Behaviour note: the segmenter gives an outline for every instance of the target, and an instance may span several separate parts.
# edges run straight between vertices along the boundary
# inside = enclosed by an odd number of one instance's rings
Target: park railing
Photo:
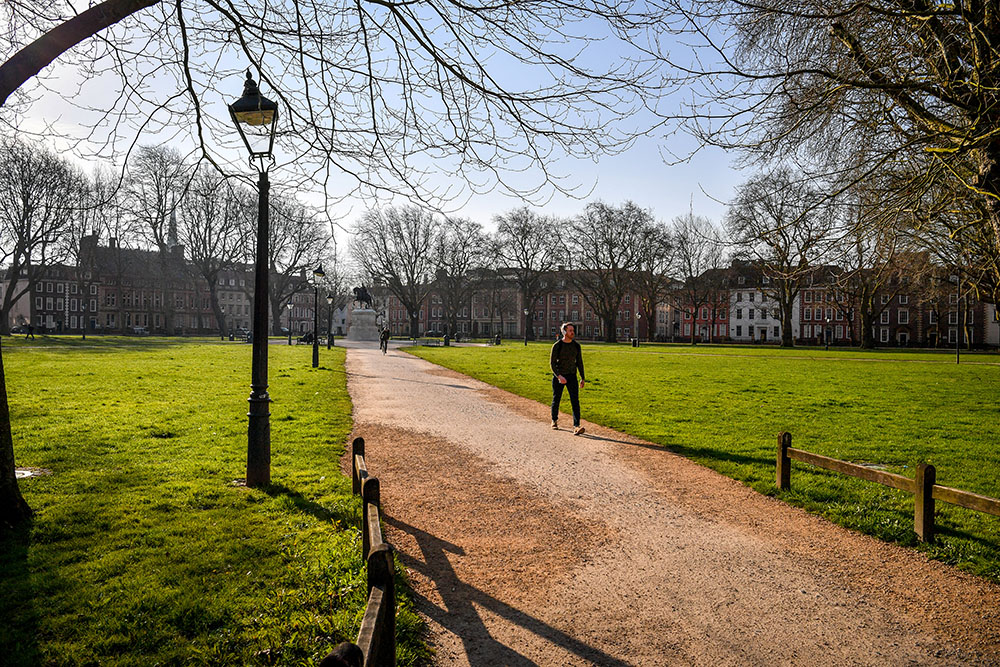
[[[914,495],[914,530],[921,541],[932,542],[934,538],[934,523],[935,501],[938,500],[973,510],[1000,516],[1000,500],[974,493],[936,484],[936,467],[922,462],[916,467],[915,479],[832,458],[791,447],[792,437],[789,432],[781,432],[778,437],[776,484],[781,491],[790,489],[791,459],[829,470],[895,488]]]
[[[368,473],[364,452],[365,445],[364,438],[354,438],[352,445],[352,485],[353,493],[362,497],[363,504],[361,521],[362,543],[362,554],[367,566],[368,601],[356,642],[364,656],[364,667],[393,667],[396,661],[395,628],[396,599],[394,584],[394,560],[392,548],[384,542],[381,529],[381,514],[379,480]]]

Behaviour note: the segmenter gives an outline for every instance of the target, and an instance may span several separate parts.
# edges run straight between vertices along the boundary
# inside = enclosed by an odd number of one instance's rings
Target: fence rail
[[[364,667],[393,667],[396,661],[395,624],[396,600],[394,585],[394,560],[392,548],[384,542],[381,530],[381,512],[379,480],[369,475],[364,457],[365,445],[364,438],[354,438],[352,445],[352,487],[354,494],[362,496],[363,502],[361,527],[362,537],[362,554],[367,566],[368,601],[356,643],[364,654]]]
[[[776,484],[780,490],[790,490],[791,459],[901,490],[914,495],[914,530],[921,541],[932,542],[934,538],[934,523],[935,501],[938,500],[973,510],[1000,516],[1000,500],[966,491],[936,484],[936,470],[933,465],[922,463],[917,466],[915,479],[832,458],[791,447],[792,435],[783,431],[778,437]]]

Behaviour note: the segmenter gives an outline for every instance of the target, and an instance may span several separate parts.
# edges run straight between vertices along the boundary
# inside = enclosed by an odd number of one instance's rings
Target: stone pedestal
[[[356,309],[351,312],[346,338],[351,341],[375,341],[379,340],[379,332],[376,322],[376,314],[374,310],[370,309]]]

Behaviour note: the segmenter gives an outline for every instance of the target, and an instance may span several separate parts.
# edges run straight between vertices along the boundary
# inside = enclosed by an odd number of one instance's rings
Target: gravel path
[[[410,573],[419,611],[427,620],[437,665],[729,665],[1000,664],[1000,588],[913,552],[859,535],[767,497],[656,446],[589,423],[584,437],[549,429],[548,408],[392,349],[384,357],[373,344],[348,344],[347,370],[357,434],[366,438],[369,471],[380,478],[388,538]],[[586,388],[581,397],[586,416]]]

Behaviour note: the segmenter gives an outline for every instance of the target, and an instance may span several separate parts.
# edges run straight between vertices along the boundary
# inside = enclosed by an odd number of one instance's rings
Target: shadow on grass
[[[421,573],[432,581],[441,597],[443,604],[439,606],[427,598],[415,593],[418,609],[461,639],[469,664],[494,664],[515,667],[532,667],[538,664],[518,651],[519,645],[507,646],[492,635],[491,630],[485,623],[480,609],[497,616],[576,656],[587,663],[612,667],[625,667],[627,663],[560,630],[531,615],[530,610],[516,608],[461,580],[451,564],[448,553],[463,555],[462,548],[388,515],[383,515],[384,522],[414,537],[423,558],[419,559],[399,551],[395,552],[401,563],[407,568]]]
[[[272,483],[263,490],[273,498],[283,497],[288,499],[296,509],[317,519],[324,522],[338,522],[345,525],[357,522],[358,518],[356,513],[346,508],[340,511],[334,511],[305,497],[299,492],[279,483]]]
[[[31,523],[4,534],[0,541],[0,606],[3,610],[0,625],[0,663],[14,667],[22,665],[26,667],[41,664],[38,648],[38,635],[39,615],[36,605],[37,596],[28,564],[28,557],[31,545]]]
[[[669,451],[696,461],[714,461],[746,465],[763,466],[773,468],[776,464],[773,458],[745,454],[708,447],[700,447],[675,442],[665,446]]]

